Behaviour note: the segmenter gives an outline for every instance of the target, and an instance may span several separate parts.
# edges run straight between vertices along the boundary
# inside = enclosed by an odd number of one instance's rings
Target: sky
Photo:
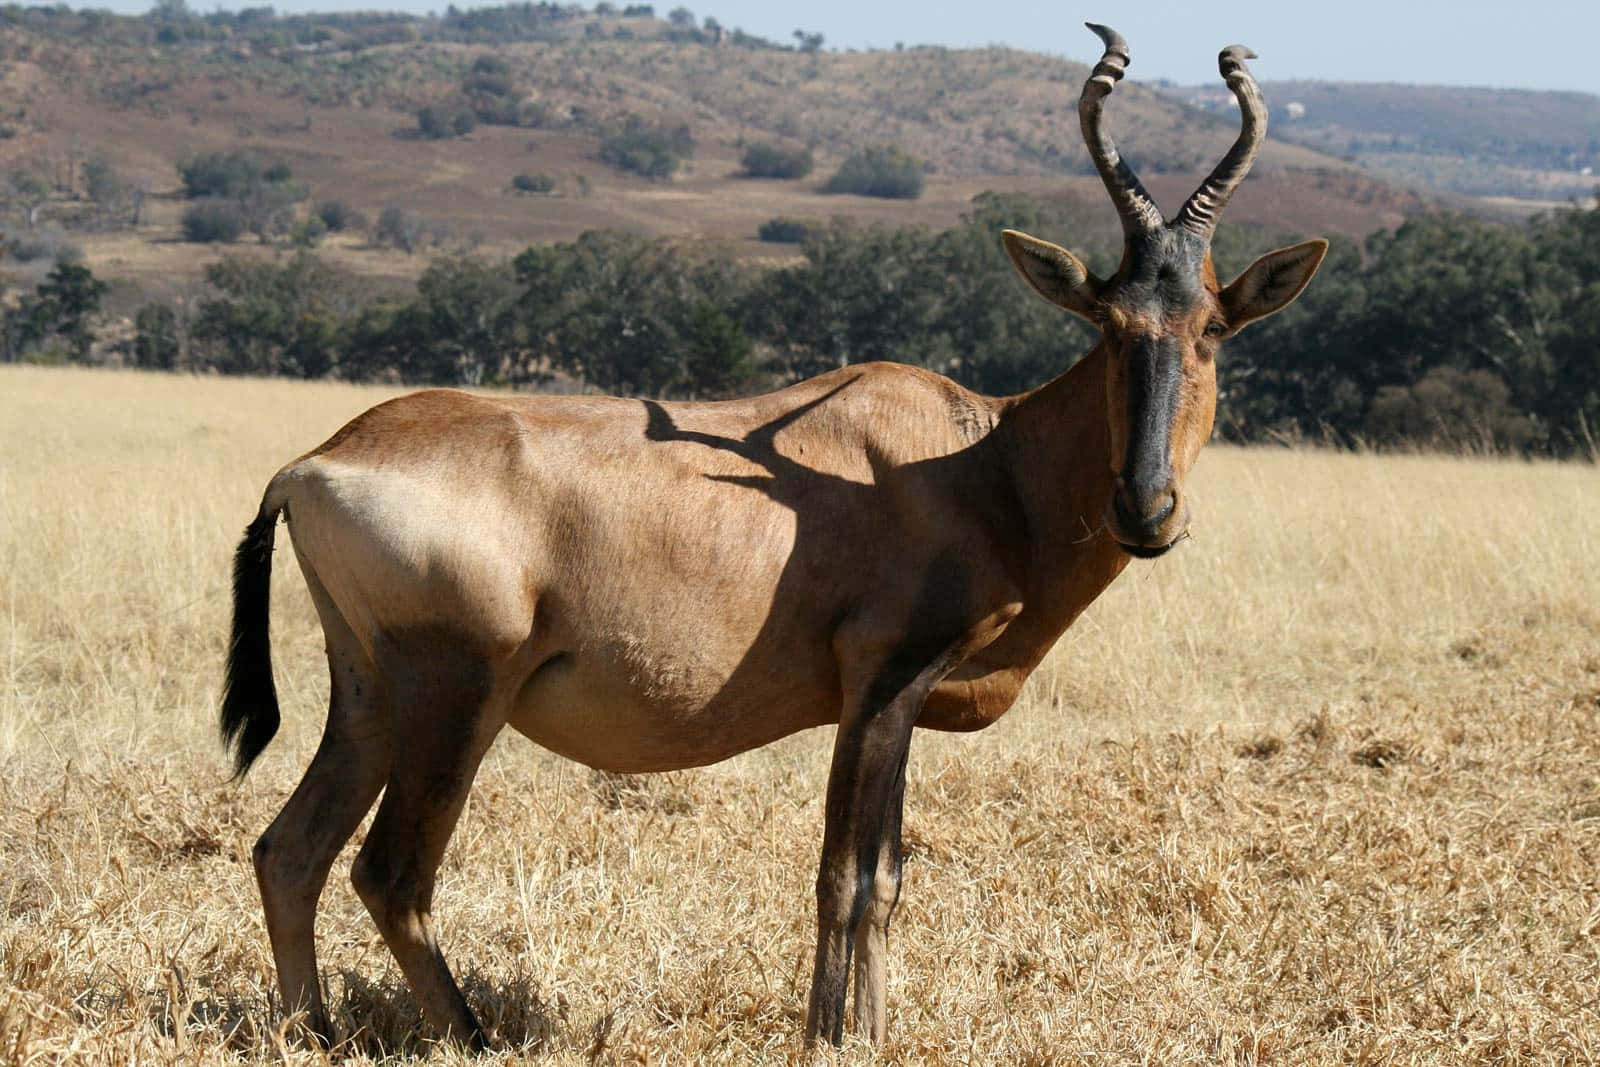
[[[1128,76],[1139,80],[1167,79],[1188,84],[1217,81],[1215,55],[1225,44],[1245,43],[1262,57],[1253,66],[1259,80],[1314,79],[1574,90],[1600,94],[1600,3],[1595,0],[1528,0],[1509,6],[1502,0],[1340,0],[1318,3],[1253,0],[1237,2],[1037,3],[1010,0],[919,2],[908,0],[806,0],[800,4],[767,0],[652,0],[659,16],[682,3],[699,17],[714,16],[723,24],[787,43],[796,29],[824,33],[826,47],[891,48],[897,42],[964,47],[1001,44],[1085,60],[1098,56],[1098,42],[1081,24],[1086,20],[1111,24],[1129,40],[1133,59]],[[422,12],[441,10],[450,0],[242,0],[219,4],[189,0],[194,11],[272,4],[280,11],[377,9]],[[148,0],[100,0],[115,10],[134,13],[150,9]],[[494,5],[455,0],[461,7]],[[102,6],[78,0],[72,6]]]
[[[1317,79],[1580,90],[1600,95],[1600,3],[1593,0],[1529,0],[1508,6],[1503,0],[1379,0],[1202,2],[1080,3],[963,2],[913,3],[906,0],[808,0],[797,5],[746,0],[702,0],[705,12],[682,0],[692,10],[770,37],[789,38],[795,28],[824,32],[828,45],[892,47],[895,41],[968,46],[999,43],[1086,60],[1099,54],[1098,41],[1081,25],[1085,20],[1111,24],[1128,39],[1133,58],[1129,77],[1195,83],[1217,80],[1216,53],[1227,44],[1246,43],[1262,58],[1253,67],[1261,80]]]

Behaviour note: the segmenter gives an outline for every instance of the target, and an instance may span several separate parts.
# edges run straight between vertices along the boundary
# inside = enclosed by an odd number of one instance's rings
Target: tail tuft
[[[233,577],[234,614],[220,714],[220,726],[223,745],[234,748],[235,780],[242,778],[276,733],[280,719],[272,671],[269,629],[270,581],[277,512],[260,514],[248,527],[235,553]]]

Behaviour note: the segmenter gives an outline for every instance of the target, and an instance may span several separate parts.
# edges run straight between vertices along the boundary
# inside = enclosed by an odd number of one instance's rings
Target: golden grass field
[[[1136,563],[1061,642],[1011,715],[983,735],[921,735],[913,747],[906,811],[907,877],[890,944],[890,1042],[878,1052],[849,1043],[839,1062],[1018,1064],[1594,1063],[1600,1058],[1600,484],[1594,466],[1211,447],[1193,479],[1194,540],[1155,564]],[[318,743],[326,689],[318,630],[288,552],[278,553],[274,634],[285,726],[251,776],[233,786],[214,733],[233,547],[269,474],[385,393],[360,387],[0,367],[0,1064],[322,1061],[283,1040],[272,1005],[274,978],[248,855]],[[814,869],[831,732],[823,729],[708,769],[635,779],[600,777],[507,734],[487,760],[442,870],[436,912],[443,946],[499,1050],[483,1062],[660,1064],[798,1062],[811,948]],[[345,878],[347,852],[324,896],[319,945],[344,1063],[430,1051],[410,994]]]

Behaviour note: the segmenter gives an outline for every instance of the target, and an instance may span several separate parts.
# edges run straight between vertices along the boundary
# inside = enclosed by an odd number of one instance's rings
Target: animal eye
[[[1225,325],[1219,322],[1211,322],[1205,328],[1204,332],[1206,337],[1215,338],[1220,338],[1226,331]]]

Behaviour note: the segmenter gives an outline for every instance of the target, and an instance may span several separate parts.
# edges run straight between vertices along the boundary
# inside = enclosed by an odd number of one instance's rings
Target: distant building
[[[1285,112],[1288,119],[1292,121],[1303,119],[1306,114],[1306,107],[1302,102],[1296,101],[1292,101],[1285,105]]]

